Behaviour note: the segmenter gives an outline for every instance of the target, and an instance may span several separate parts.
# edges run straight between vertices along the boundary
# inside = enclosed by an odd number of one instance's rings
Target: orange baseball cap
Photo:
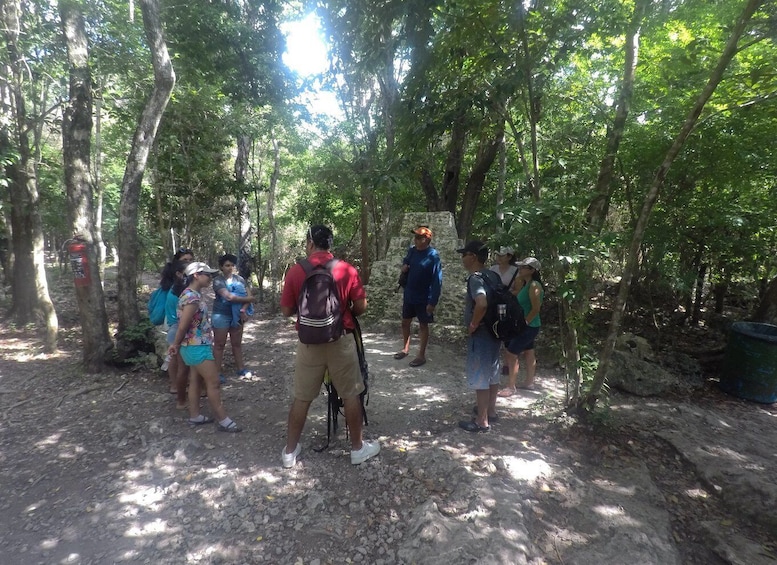
[[[432,232],[428,227],[424,226],[420,226],[415,229],[410,231],[414,234],[419,235],[425,237],[429,239],[432,239]]]

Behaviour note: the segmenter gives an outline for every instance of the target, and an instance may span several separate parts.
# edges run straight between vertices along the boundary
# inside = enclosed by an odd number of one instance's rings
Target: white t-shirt
[[[500,275],[502,282],[505,286],[509,285],[511,280],[513,279],[514,274],[518,271],[518,267],[514,265],[510,265],[508,269],[503,273],[500,270],[499,264],[495,264],[489,269]]]

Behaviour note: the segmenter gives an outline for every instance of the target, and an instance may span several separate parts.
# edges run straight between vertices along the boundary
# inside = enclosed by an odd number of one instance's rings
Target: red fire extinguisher
[[[74,282],[76,286],[88,286],[91,282],[89,270],[87,249],[86,244],[83,240],[77,239],[73,239],[68,246],[69,261],[74,278]]]

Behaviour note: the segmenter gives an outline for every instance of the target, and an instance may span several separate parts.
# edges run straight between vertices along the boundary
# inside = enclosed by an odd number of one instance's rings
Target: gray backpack
[[[299,324],[298,333],[300,342],[304,344],[320,344],[332,342],[338,340],[344,333],[343,319],[339,291],[331,271],[339,261],[333,258],[325,264],[314,266],[306,259],[300,260],[299,263],[306,275],[298,297],[297,305]]]

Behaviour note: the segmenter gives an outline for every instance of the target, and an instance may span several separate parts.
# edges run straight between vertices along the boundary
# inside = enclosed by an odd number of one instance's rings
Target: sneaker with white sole
[[[282,450],[282,464],[284,468],[289,468],[293,467],[296,463],[297,458],[301,452],[301,445],[298,443],[296,447],[292,453],[287,453],[285,446]]]
[[[380,445],[377,441],[371,442],[367,441],[363,441],[362,448],[356,451],[352,450],[351,453],[351,462],[354,466],[360,464],[377,455],[380,451]]]

